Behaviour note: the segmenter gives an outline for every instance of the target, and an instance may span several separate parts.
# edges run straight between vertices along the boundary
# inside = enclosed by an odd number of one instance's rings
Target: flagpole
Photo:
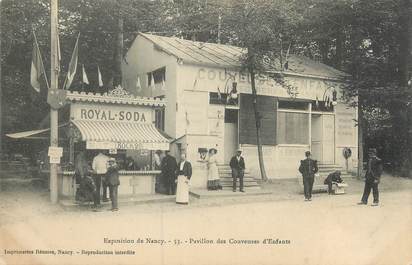
[[[57,40],[58,14],[58,0],[51,0],[51,82],[50,91],[57,91],[58,87],[58,74],[56,62],[57,50],[57,45],[56,38]],[[57,172],[59,164],[57,163],[50,163],[50,199],[53,204],[58,203],[58,177]],[[58,147],[58,110],[51,107],[50,110],[50,147]]]

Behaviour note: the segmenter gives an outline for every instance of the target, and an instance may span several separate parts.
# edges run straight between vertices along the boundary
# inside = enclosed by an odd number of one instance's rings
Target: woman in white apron
[[[186,154],[182,153],[181,157],[181,161],[179,163],[178,167],[178,171],[176,197],[176,203],[179,204],[188,204],[189,202],[189,182],[192,175],[192,168],[190,162],[186,161]]]
[[[220,183],[220,179],[217,165],[217,161],[216,157],[217,149],[213,148],[212,147],[209,151],[208,168],[208,176],[207,189],[210,190],[218,190],[222,189],[222,187]]]

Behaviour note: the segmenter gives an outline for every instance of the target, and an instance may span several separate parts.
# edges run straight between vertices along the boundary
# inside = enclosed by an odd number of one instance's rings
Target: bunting
[[[162,80],[162,84],[161,89],[162,91],[166,90],[165,81],[163,77]]]
[[[151,73],[149,83],[149,87],[152,91],[153,90],[155,89],[155,85],[153,73]]]
[[[103,85],[102,76],[100,71],[99,66],[97,67],[98,71],[98,83],[99,87],[103,87]]]
[[[85,70],[84,64],[82,64],[82,79],[83,83],[89,85],[89,81]]]
[[[218,95],[218,98],[220,102],[222,99],[221,91],[220,90],[219,85],[217,88],[218,93],[217,91]]]
[[[137,76],[136,87],[137,92],[141,92],[142,90],[139,76]]]

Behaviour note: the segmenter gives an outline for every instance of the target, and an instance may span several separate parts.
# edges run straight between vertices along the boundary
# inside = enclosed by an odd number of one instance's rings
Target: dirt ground
[[[281,181],[263,186],[273,191],[271,195],[237,198],[192,199],[189,206],[177,205],[171,202],[126,206],[115,213],[108,211],[94,212],[84,209],[65,211],[59,206],[49,204],[47,190],[28,181],[1,183],[0,189],[0,264],[176,264],[297,264],[320,265],[324,264],[407,265],[412,264],[412,180],[385,176],[380,186],[382,204],[378,207],[356,205],[360,198],[364,183],[355,179],[346,179],[349,186],[345,195],[329,196],[324,193],[314,195],[312,202],[304,202],[298,186],[294,181]],[[33,254],[22,254],[21,251],[33,251]],[[123,243],[108,243],[113,239]]]

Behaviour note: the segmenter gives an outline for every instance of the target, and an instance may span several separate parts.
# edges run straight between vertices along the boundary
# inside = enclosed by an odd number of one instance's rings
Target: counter
[[[119,171],[120,185],[118,191],[118,196],[131,196],[147,194],[155,194],[156,176],[162,172],[157,170],[141,171],[130,171],[122,170]],[[64,171],[60,174],[59,183],[59,194],[63,197],[75,197],[75,188],[74,171]]]

